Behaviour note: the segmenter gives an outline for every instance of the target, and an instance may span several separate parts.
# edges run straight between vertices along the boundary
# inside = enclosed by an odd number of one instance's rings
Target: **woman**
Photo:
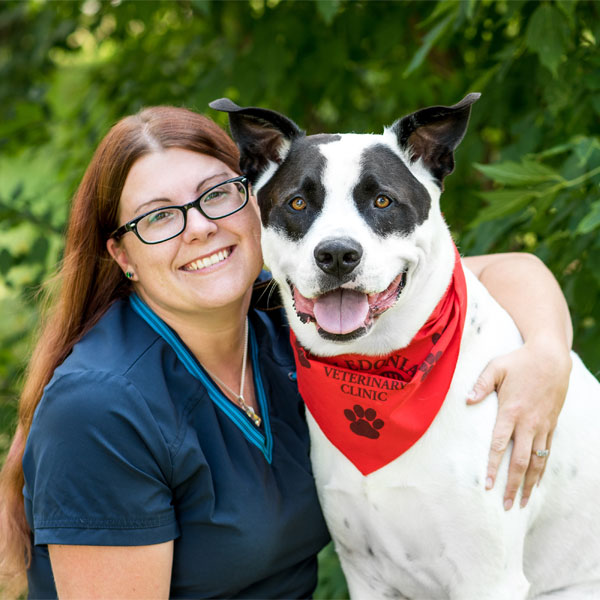
[[[316,554],[329,539],[315,495],[308,457],[308,440],[286,330],[280,310],[258,310],[268,295],[260,281],[252,288],[261,271],[260,224],[257,209],[238,170],[238,153],[232,141],[210,120],[183,109],[156,107],[120,121],[100,143],[74,199],[62,269],[60,294],[33,356],[20,405],[19,425],[2,475],[2,552],[4,571],[23,569],[26,557],[30,597],[112,597],[131,598],[188,597],[309,597],[316,584]],[[529,460],[535,437],[536,447],[548,447],[568,369],[568,314],[554,281],[539,264],[510,256],[475,259],[471,265],[500,300],[521,305],[504,288],[518,284],[533,285],[535,298],[546,301],[550,315],[514,313],[528,343],[524,348],[491,366],[477,385],[481,397],[499,381],[508,409],[501,410],[490,460],[490,487],[505,444],[514,436],[513,469],[507,494],[515,494],[526,470],[525,487],[530,490],[543,468],[542,460]],[[545,334],[543,353],[558,357],[561,368],[547,374],[535,366],[539,330]],[[548,407],[544,388],[525,401],[510,388],[548,380],[552,388]]]

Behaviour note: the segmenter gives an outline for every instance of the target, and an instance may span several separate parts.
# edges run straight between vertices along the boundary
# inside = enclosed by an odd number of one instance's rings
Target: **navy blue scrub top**
[[[249,345],[262,424],[258,429],[245,414],[222,395],[175,333],[136,296],[116,302],[81,341],[54,374],[35,413],[23,460],[26,517],[33,533],[33,558],[28,574],[29,598],[57,598],[46,544],[117,545],[146,545],[175,540],[170,598],[305,598],[311,595],[316,585],[316,554],[330,539],[317,500],[309,459],[309,442],[302,404],[295,383],[295,368],[282,309],[258,311],[254,303],[250,311]]]

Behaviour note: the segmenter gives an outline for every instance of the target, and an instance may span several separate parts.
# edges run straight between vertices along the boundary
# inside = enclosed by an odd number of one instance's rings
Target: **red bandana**
[[[314,357],[302,348],[291,331],[291,341],[295,351],[299,390],[311,414],[327,438],[365,475],[381,468],[405,452],[425,433],[440,409],[451,383],[459,352],[466,310],[466,285],[459,254],[456,250],[456,261],[452,279],[446,292],[426,322],[407,347],[385,356],[365,356],[350,354],[331,357]]]

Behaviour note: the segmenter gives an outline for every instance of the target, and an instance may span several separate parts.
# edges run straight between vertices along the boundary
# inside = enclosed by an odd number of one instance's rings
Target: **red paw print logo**
[[[353,406],[353,410],[347,409],[344,410],[344,415],[350,422],[350,428],[352,432],[358,435],[372,439],[377,439],[380,435],[379,431],[384,425],[384,421],[375,417],[377,414],[375,410],[371,408],[365,409],[358,404]]]

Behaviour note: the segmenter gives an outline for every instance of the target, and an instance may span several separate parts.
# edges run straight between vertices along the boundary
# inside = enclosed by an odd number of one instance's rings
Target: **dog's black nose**
[[[314,256],[317,264],[321,270],[328,274],[340,276],[350,274],[357,266],[361,260],[363,252],[362,246],[355,240],[348,238],[333,238],[324,240],[317,245],[314,251]]]

